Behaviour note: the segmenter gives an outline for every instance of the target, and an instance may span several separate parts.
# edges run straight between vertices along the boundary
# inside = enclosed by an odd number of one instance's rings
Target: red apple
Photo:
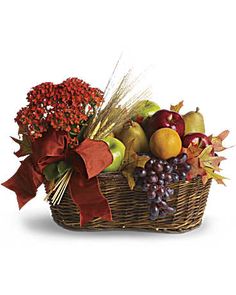
[[[211,145],[212,144],[208,137],[205,134],[201,133],[190,133],[186,135],[185,136],[183,139],[183,147],[188,148],[191,143],[199,145],[203,149],[209,145]]]
[[[185,129],[185,125],[184,121],[182,117],[179,113],[167,110],[159,110],[151,117],[144,120],[142,125],[145,131],[147,136],[150,138],[155,131],[162,128],[170,128],[174,130],[178,133],[180,137],[183,137]]]

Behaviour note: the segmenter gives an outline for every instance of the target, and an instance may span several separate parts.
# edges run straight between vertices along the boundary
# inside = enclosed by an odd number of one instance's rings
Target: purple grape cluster
[[[175,209],[168,205],[168,201],[174,194],[174,189],[170,188],[170,183],[177,183],[180,181],[185,181],[188,173],[192,167],[187,163],[187,154],[183,153],[177,157],[166,160],[162,160],[158,158],[151,157],[149,161],[146,163],[144,168],[136,167],[134,174],[135,181],[136,185],[135,189],[140,190],[147,193],[147,198],[148,202],[150,205],[150,219],[155,220],[159,217],[163,217],[175,212]]]

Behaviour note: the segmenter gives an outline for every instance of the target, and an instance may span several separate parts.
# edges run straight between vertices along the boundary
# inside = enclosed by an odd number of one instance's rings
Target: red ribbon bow
[[[80,225],[82,226],[95,217],[99,217],[110,222],[112,219],[111,211],[107,201],[101,192],[97,175],[112,163],[113,158],[108,146],[105,142],[86,139],[77,147],[73,150],[69,150],[67,142],[67,134],[62,131],[49,130],[45,136],[32,143],[32,154],[25,159],[15,174],[2,185],[12,190],[16,193],[19,206],[21,208],[36,195],[37,189],[44,181],[43,170],[49,164],[62,160],[68,160],[72,163],[73,171],[68,187],[70,195],[73,201],[80,208]]]

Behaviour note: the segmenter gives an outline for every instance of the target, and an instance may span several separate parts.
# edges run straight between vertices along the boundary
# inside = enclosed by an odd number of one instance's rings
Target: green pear
[[[140,125],[136,122],[130,120],[124,125],[122,131],[121,129],[120,133],[116,134],[116,137],[123,142],[126,147],[128,146],[130,141],[133,141],[133,145],[134,151],[138,153],[141,152],[146,152],[149,150],[149,146],[147,138],[144,131]]]
[[[194,133],[198,132],[199,133],[205,133],[205,127],[203,115],[199,112],[199,108],[197,106],[196,111],[192,111],[185,114],[183,117],[185,124],[185,135],[190,133]]]

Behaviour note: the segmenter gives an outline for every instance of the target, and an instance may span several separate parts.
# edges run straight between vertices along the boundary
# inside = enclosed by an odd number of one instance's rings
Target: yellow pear
[[[185,135],[191,133],[200,132],[198,133],[205,133],[205,127],[203,115],[199,112],[199,108],[197,106],[196,111],[192,111],[185,114],[183,117],[185,124]]]
[[[130,141],[133,141],[133,145],[134,151],[138,153],[141,152],[147,152],[149,149],[148,141],[143,129],[142,128],[138,123],[131,120],[124,124],[124,125],[121,131],[120,132],[115,134],[115,135],[119,140],[123,142],[126,147],[128,146]]]

